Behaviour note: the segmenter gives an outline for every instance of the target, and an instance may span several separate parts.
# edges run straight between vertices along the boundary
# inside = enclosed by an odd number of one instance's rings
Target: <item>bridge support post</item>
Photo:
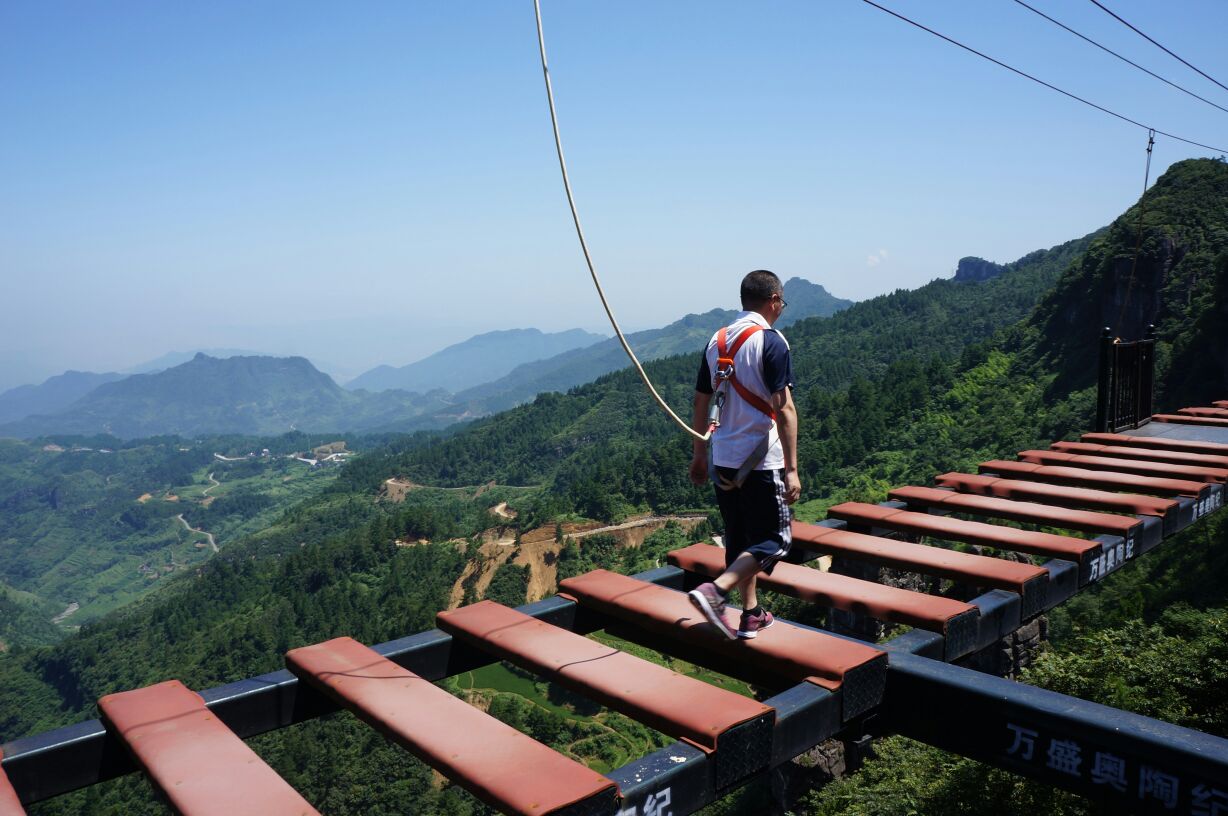
[[[1099,342],[1097,405],[1095,423],[1095,431],[1104,433],[1109,431],[1112,412],[1110,408],[1110,395],[1113,387],[1112,378],[1112,349],[1114,338],[1110,327],[1103,327]]]

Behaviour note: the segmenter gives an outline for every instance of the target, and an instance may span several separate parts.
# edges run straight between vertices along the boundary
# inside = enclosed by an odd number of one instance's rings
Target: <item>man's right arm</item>
[[[708,431],[708,413],[713,395],[711,372],[705,350],[697,376],[693,408],[692,426],[700,435]],[[693,439],[693,454],[689,472],[691,481],[697,485],[703,484],[708,477],[707,443],[699,439]]]
[[[693,484],[700,485],[706,481],[708,476],[707,443],[697,438],[693,438],[693,451],[692,460],[689,470],[690,478]],[[700,434],[706,433],[708,429],[708,413],[713,395],[696,390],[694,397],[693,408],[692,427]]]

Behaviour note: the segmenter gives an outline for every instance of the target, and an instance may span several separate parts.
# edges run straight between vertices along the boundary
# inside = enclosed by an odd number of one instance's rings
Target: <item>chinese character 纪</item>
[[[671,812],[666,807],[671,804],[671,793],[669,788],[649,796],[645,801],[643,812],[645,816],[671,816]]]
[[[1179,782],[1177,778],[1145,765],[1140,770],[1138,794],[1138,798],[1144,799],[1149,796],[1161,802],[1168,809],[1175,809],[1178,798]]]
[[[1125,760],[1110,753],[1104,753],[1097,751],[1095,755],[1094,764],[1091,770],[1091,777],[1094,784],[1108,784],[1120,792],[1125,793],[1127,787],[1126,772],[1126,764]]]
[[[1072,741],[1052,739],[1047,754],[1047,767],[1063,773],[1075,776],[1080,776],[1079,767],[1081,763],[1081,747],[1076,743]]]
[[[1217,788],[1210,788],[1202,783],[1192,789],[1191,816],[1228,816],[1228,792]]]
[[[1033,756],[1035,741],[1039,732],[1009,723],[1008,728],[1014,731],[1014,738],[1012,744],[1006,753],[1013,756],[1018,754],[1020,759],[1031,760]]]

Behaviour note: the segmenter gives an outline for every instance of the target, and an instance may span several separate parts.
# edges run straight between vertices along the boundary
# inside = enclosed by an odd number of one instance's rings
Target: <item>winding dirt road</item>
[[[208,542],[214,553],[218,553],[219,549],[215,541],[213,534],[202,529],[192,528],[181,513],[176,516],[176,517],[188,531],[204,535],[207,537]]]

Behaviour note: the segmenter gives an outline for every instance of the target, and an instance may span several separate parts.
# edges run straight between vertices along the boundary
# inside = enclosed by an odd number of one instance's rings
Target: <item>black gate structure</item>
[[[1125,341],[1113,335],[1110,327],[1104,327],[1100,340],[1099,371],[1096,428],[1098,432],[1114,433],[1123,429],[1135,429],[1149,422],[1153,411],[1155,354],[1156,337],[1154,325],[1149,324],[1145,338],[1137,341]]]

